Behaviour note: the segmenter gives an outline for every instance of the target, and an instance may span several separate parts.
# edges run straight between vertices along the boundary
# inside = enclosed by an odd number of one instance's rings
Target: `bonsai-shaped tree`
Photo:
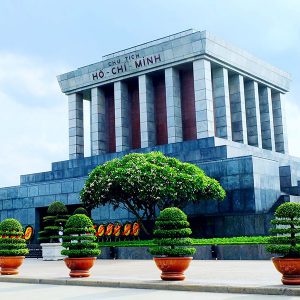
[[[22,238],[23,234],[23,230],[22,226],[18,220],[11,218],[9,218],[4,220],[0,223],[0,256],[23,256],[29,253],[29,251],[26,244],[26,241]]]
[[[166,208],[162,211],[160,213],[155,223],[154,235],[154,239],[153,241],[156,246],[154,246],[149,249],[151,254],[155,256],[179,257],[184,256],[191,256],[195,253],[196,249],[191,247],[192,243],[192,239],[188,237],[192,234],[189,223],[187,220],[187,215],[182,211],[179,208],[173,207],[169,208]]]
[[[270,237],[268,241],[271,244],[266,246],[266,250],[269,252],[283,255],[286,258],[300,258],[300,204],[298,203],[289,202],[282,204],[276,209],[275,214],[275,219],[270,222],[276,226],[269,231],[273,234],[277,234],[277,236]]]
[[[101,252],[98,248],[98,244],[94,242],[96,240],[95,231],[93,227],[93,223],[89,217],[83,214],[77,214],[69,217],[65,226],[62,246],[67,249],[62,250],[61,254],[70,257],[68,258],[87,257],[92,257],[100,255]]]
[[[66,207],[65,204],[59,201],[54,201],[54,202],[50,204],[47,210],[47,214],[48,215],[43,218],[43,223],[44,227],[42,231],[39,232],[39,239],[41,242],[48,243],[53,243],[58,242],[61,237],[59,234],[62,231],[65,224],[69,216],[68,217],[68,212]]]
[[[135,153],[126,155],[119,159],[114,159],[102,165],[97,166],[90,174],[80,195],[85,207],[94,208],[100,205],[112,205],[114,209],[121,208],[128,210],[136,217],[143,230],[147,233],[147,231],[143,225],[142,220],[151,220],[155,218],[155,214],[157,207],[161,210],[166,207],[176,206],[182,208],[189,202],[196,202],[205,199],[214,199],[223,200],[226,195],[224,190],[216,180],[206,176],[203,170],[193,164],[181,162],[174,158],[165,156],[159,152],[154,152],[150,153],[142,154]]]
[[[89,216],[89,215],[86,209],[82,207],[78,207],[78,209],[77,207],[73,213],[73,215],[78,214],[83,214],[87,216]]]

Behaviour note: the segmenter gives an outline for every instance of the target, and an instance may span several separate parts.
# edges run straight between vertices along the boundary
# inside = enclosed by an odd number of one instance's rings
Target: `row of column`
[[[228,69],[221,67],[212,67],[210,61],[201,59],[193,62],[193,77],[196,132],[196,139],[215,136],[258,147],[283,153],[287,153],[287,145],[282,97],[283,95],[267,86],[259,86],[257,82],[245,78],[239,74],[228,75]],[[175,68],[167,68],[165,72],[165,89],[168,144],[183,141],[182,100],[179,71]],[[156,145],[156,132],[153,83],[151,76],[141,74],[138,78],[140,125],[140,139],[142,148]],[[91,89],[91,155],[97,155],[108,152],[108,143],[105,93],[103,89],[100,87]],[[127,84],[122,81],[114,82],[115,141],[117,152],[127,150],[131,148],[130,111]],[[84,140],[83,135],[83,96],[79,93],[69,95],[69,147],[70,159],[83,157]]]

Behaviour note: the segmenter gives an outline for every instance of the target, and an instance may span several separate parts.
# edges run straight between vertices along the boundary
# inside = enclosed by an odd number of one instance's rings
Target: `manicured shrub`
[[[145,225],[143,220],[152,221],[155,217],[155,212],[158,207],[161,210],[167,207],[174,206],[182,208],[189,203],[197,203],[204,200],[223,200],[227,194],[218,182],[214,179],[207,176],[202,169],[193,164],[181,162],[178,159],[166,156],[159,152],[144,153],[133,153],[126,155],[119,159],[114,159],[96,167],[89,175],[80,194],[81,199],[85,207],[92,209],[99,206],[111,205],[114,209],[121,208],[125,208],[135,216],[140,224],[142,230],[146,233],[150,234]]]
[[[186,214],[178,208],[174,207],[170,207],[172,208],[167,208],[161,211],[155,223],[154,238],[153,242],[155,246],[150,248],[150,252],[152,255],[159,256],[177,257],[180,256],[190,256],[195,253],[196,249],[192,247],[190,247],[193,243],[192,239],[189,237],[192,232],[189,225]]]
[[[29,253],[26,243],[26,241],[22,238],[23,234],[23,232],[22,225],[16,220],[11,218],[3,220],[0,224],[0,256],[23,256]]]
[[[96,240],[95,231],[93,224],[90,218],[84,214],[77,214],[69,217],[65,227],[62,246],[67,249],[62,250],[61,254],[67,256],[71,258],[78,257],[92,257],[100,255],[101,252],[98,248],[98,244],[94,242]]]
[[[281,205],[276,209],[275,214],[275,219],[270,222],[276,226],[270,230],[271,234],[278,234],[275,236],[269,237],[268,242],[271,244],[266,246],[266,250],[269,252],[279,254],[285,257],[290,258],[300,258],[300,204],[298,203],[289,202]]]
[[[77,207],[73,213],[73,215],[78,214],[84,214],[88,216],[89,216],[89,215],[86,209],[82,207],[78,207],[78,209]]]
[[[54,201],[54,202],[50,204],[47,210],[47,214],[48,215],[43,218],[43,230],[39,232],[39,241],[42,242],[47,243],[58,242],[61,237],[59,234],[60,231],[62,231],[65,224],[69,216],[68,217],[68,212],[66,207],[65,204],[59,201]]]

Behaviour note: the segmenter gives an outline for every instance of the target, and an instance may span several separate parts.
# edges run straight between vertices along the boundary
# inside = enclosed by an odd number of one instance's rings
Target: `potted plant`
[[[84,208],[82,207],[78,207],[78,209],[77,207],[73,213],[73,215],[78,214],[84,214],[88,216],[89,216],[89,215],[88,211]]]
[[[91,219],[87,216],[83,214],[77,214],[70,216],[65,226],[62,246],[67,249],[62,250],[62,255],[69,256],[64,259],[67,266],[70,270],[70,277],[86,277],[90,276],[89,269],[93,266],[97,256],[102,252],[98,249],[98,245],[96,242],[95,244],[96,236],[94,235],[95,231]]]
[[[150,248],[150,253],[155,256],[154,260],[158,268],[162,271],[161,275],[161,279],[170,281],[179,280],[184,280],[185,278],[184,272],[188,267],[196,250],[195,248],[191,247],[192,243],[192,239],[188,237],[192,234],[186,214],[178,208],[174,207],[168,208],[161,211],[155,223],[154,236],[154,246]]]
[[[47,215],[43,219],[43,226],[44,224],[43,230],[39,232],[39,241],[43,243],[41,243],[43,260],[59,260],[65,258],[61,254],[62,247],[61,243],[62,241],[61,237],[63,233],[63,228],[68,218],[68,212],[65,204],[59,201],[55,201],[50,204],[47,210]]]
[[[286,285],[300,285],[300,211],[300,204],[298,203],[289,202],[280,205],[275,212],[275,219],[270,222],[276,226],[269,231],[273,234],[277,234],[277,236],[273,236],[269,238],[269,245],[266,246],[266,250],[271,253],[282,255],[281,257],[273,257],[272,260],[276,268],[282,275],[282,283]]]
[[[14,219],[10,218],[6,219],[0,223],[0,259],[1,275],[13,275],[18,274],[18,267],[24,262],[25,255],[29,253],[25,240],[22,238],[23,234],[22,226],[19,221]]]

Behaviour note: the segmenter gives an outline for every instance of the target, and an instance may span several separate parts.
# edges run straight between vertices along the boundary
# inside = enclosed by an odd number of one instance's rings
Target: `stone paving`
[[[209,292],[281,295],[300,296],[300,286],[285,286],[280,283],[281,276],[275,269],[270,261],[213,261],[197,260],[193,261],[186,273],[186,280],[182,282],[167,282],[160,280],[160,273],[152,260],[97,260],[93,268],[91,277],[76,279],[68,277],[68,270],[62,261],[43,261],[40,259],[26,259],[23,265],[20,269],[20,274],[15,276],[0,276],[0,282],[14,282],[68,285],[100,286],[105,287],[139,288],[169,290],[181,290],[186,291]]]

